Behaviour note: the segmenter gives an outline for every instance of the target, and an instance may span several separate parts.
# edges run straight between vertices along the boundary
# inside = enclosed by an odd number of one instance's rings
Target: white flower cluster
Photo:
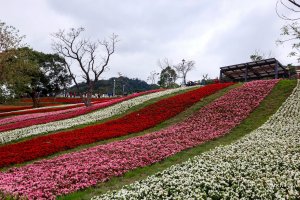
[[[121,190],[112,192],[104,195],[92,198],[93,200],[106,199],[298,199],[300,196],[300,81],[291,95],[274,115],[263,125],[238,141],[230,145],[220,147],[195,157],[186,162],[171,167],[155,175],[151,176],[146,179],[124,187]]]
[[[166,90],[137,97],[114,105],[106,108],[100,109],[94,112],[68,119],[57,121],[52,122],[44,124],[36,125],[19,129],[9,131],[1,132],[0,135],[0,142],[2,144],[26,137],[40,134],[64,129],[73,127],[79,125],[91,123],[111,117],[122,113],[133,107],[143,103],[149,100],[184,90],[191,88],[190,86],[189,88],[183,87],[178,88]],[[198,85],[194,87],[199,87]]]

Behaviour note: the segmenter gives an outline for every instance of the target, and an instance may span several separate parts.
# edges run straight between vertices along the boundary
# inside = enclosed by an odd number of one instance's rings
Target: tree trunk
[[[29,94],[32,99],[34,109],[35,108],[39,107],[39,101],[37,97],[37,92],[34,91],[34,92],[29,93]]]
[[[186,85],[186,76],[184,74],[183,79],[184,85]]]
[[[91,100],[93,92],[93,86],[94,85],[90,84],[85,97],[82,97],[84,96],[80,94],[80,96],[81,96],[86,107],[88,107],[92,105]]]
[[[91,91],[88,91],[87,94],[85,105],[88,107],[92,105],[91,103],[92,93]]]

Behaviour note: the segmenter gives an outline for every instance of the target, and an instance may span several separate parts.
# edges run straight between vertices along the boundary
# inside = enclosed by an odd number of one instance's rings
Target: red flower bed
[[[214,84],[165,99],[161,100],[138,111],[129,114],[121,118],[104,123],[74,130],[57,133],[39,137],[26,141],[14,144],[12,144],[0,147],[0,167],[1,167],[11,164],[20,163],[42,157],[71,148],[74,148],[81,145],[88,144],[98,141],[142,131],[162,122],[176,115],[202,98],[233,84],[231,83],[225,83],[223,84]]]
[[[69,111],[54,115],[51,115],[35,118],[22,121],[22,123],[16,122],[3,125],[0,128],[0,132],[2,132],[17,129],[26,127],[34,125],[43,124],[55,121],[67,119],[71,118],[91,112],[102,108],[110,106],[135,97],[138,96],[154,92],[161,91],[159,90],[152,90],[144,92],[138,93],[137,93],[121,98],[114,98],[109,101],[102,101],[92,103],[95,105],[88,107],[83,106],[80,108],[70,109],[70,107],[67,107],[71,110]]]

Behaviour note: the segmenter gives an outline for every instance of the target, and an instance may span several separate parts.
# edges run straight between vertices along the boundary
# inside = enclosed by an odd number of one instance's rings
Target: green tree
[[[40,73],[40,81],[42,85],[43,90],[41,91],[43,95],[51,96],[55,96],[63,90],[66,90],[69,84],[70,86],[71,82],[71,77],[68,72],[66,65],[65,59],[57,54],[46,54],[41,52],[33,51],[34,55],[33,59],[35,59],[35,62],[39,65]]]
[[[271,58],[272,57],[272,53],[271,50],[267,56],[267,54],[262,52],[259,50],[255,50],[255,52],[251,55],[250,56],[251,61],[259,61],[265,59]]]
[[[20,35],[19,32],[19,30],[12,26],[8,25],[0,20],[0,53],[5,52],[7,52],[5,54],[1,54],[0,61],[0,84],[5,78],[6,73],[4,73],[5,71],[3,61],[9,59],[4,57],[10,57],[11,55],[9,54],[14,54],[14,51],[12,50],[22,47],[26,45],[22,43],[22,41],[25,37],[24,35]],[[2,94],[1,92],[0,95]]]
[[[278,44],[289,43],[291,44],[293,50],[290,52],[289,56],[296,56],[299,63],[300,61],[300,55],[299,57],[300,49],[300,26],[298,21],[300,18],[299,19],[300,7],[300,2],[295,0],[278,0],[276,4],[276,12],[279,17],[284,20],[288,23],[281,28],[281,32],[282,38],[278,40],[277,41]],[[283,13],[288,13],[286,14]]]
[[[35,51],[31,49],[26,47],[27,48],[21,48],[16,50],[12,53],[8,51],[2,53],[2,57],[6,59],[2,61],[5,67],[5,77],[2,81],[2,85],[7,89],[8,89],[13,96],[19,96],[27,93],[32,99],[34,108],[39,106],[39,99],[40,95],[55,96],[58,92],[67,87],[70,83],[71,79],[65,66],[66,64],[64,58],[63,58],[56,54],[45,54],[41,52]],[[6,53],[10,56],[5,55]]]
[[[22,45],[22,41],[25,37],[24,35],[20,35],[19,32],[19,30],[12,26],[8,25],[0,20],[0,52],[6,51],[7,50],[19,48],[20,47],[25,45],[23,43]]]
[[[256,50],[255,53],[251,55],[250,56],[251,61],[259,61],[264,59],[262,55],[260,55]]]
[[[175,80],[176,82],[177,76],[176,71],[169,66],[165,67],[167,68],[162,69],[161,73],[160,74],[160,81],[159,79],[158,84],[162,87],[166,88],[175,87],[176,85]]]
[[[24,94],[26,90],[30,85],[31,82],[35,81],[35,77],[38,76],[38,67],[35,63],[28,59],[28,52],[23,49],[17,50],[14,49],[5,51],[0,54],[0,61],[2,68],[2,75],[0,81],[0,85],[2,89],[1,95],[2,102],[10,98],[15,98],[22,94]],[[2,91],[6,91],[5,93]]]

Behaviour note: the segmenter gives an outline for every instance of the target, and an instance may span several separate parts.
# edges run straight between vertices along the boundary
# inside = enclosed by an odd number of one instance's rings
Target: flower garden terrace
[[[32,138],[26,135],[32,131],[24,132],[15,132],[16,136],[12,136],[7,132],[0,133],[1,138],[19,138],[18,133],[23,134],[21,141],[13,139],[0,147],[0,161],[4,161],[0,175],[0,189],[3,197],[8,198],[14,196],[25,197],[29,199],[88,199],[92,198],[96,199],[127,198],[139,199],[143,197],[150,199],[171,198],[177,195],[183,198],[227,197],[236,198],[246,196],[242,189],[234,191],[228,186],[213,186],[208,184],[216,181],[210,174],[203,176],[203,184],[191,175],[205,174],[206,170],[210,165],[201,161],[193,166],[190,171],[184,169],[186,159],[198,160],[200,155],[217,155],[212,148],[245,140],[250,132],[258,128],[264,123],[275,113],[285,100],[296,102],[298,87],[295,81],[280,80],[269,80],[230,85],[218,84],[191,90],[160,97],[154,101],[150,100],[143,101],[133,110],[129,110],[122,114],[115,112],[105,121],[92,121],[85,123],[84,127],[77,127],[63,132],[51,131],[46,136],[50,139],[45,144],[41,143],[43,135],[37,134]],[[292,190],[285,193],[282,189],[277,196],[288,195],[293,198],[297,193],[298,181],[292,182]],[[234,157],[233,151],[224,150],[223,154],[215,158],[220,166],[226,165],[226,160],[220,157],[228,155]],[[259,195],[265,193],[266,185],[256,188],[243,183],[249,190],[260,191]],[[120,188],[129,183],[133,184],[119,191],[109,192]],[[277,120],[285,119],[277,114],[271,117]],[[298,152],[294,150],[287,155],[296,157]],[[219,174],[226,173],[227,168],[219,168]],[[176,176],[185,177],[186,173],[188,179],[181,178],[182,181],[177,181]],[[258,169],[263,162],[256,162]],[[97,194],[107,193],[101,196],[92,197]],[[294,129],[284,129],[294,131],[299,127],[295,126]],[[61,143],[66,145],[56,149]],[[288,142],[291,138],[287,137],[284,142]],[[251,166],[251,158],[249,162],[246,166]],[[164,180],[159,179],[162,173]],[[298,103],[292,109],[297,109]],[[285,168],[286,172],[292,168]],[[264,176],[263,172],[257,176]],[[145,181],[133,183],[144,179]],[[195,185],[197,181],[202,184]],[[107,108],[99,108],[100,111]],[[291,115],[291,119],[297,118]],[[292,176],[289,180],[295,180]],[[226,192],[222,192],[224,187]]]

